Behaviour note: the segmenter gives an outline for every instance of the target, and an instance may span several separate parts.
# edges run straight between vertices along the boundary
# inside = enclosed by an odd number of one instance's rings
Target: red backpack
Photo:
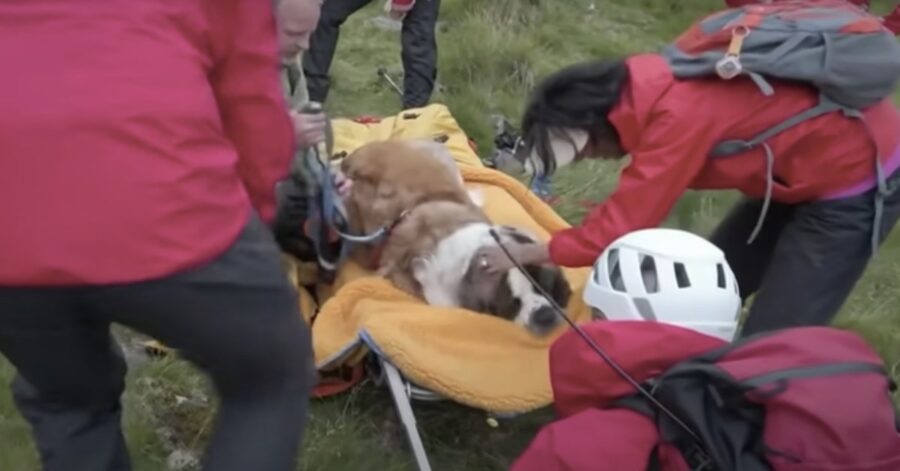
[[[651,418],[659,433],[659,444],[668,452],[674,448],[681,457],[673,468],[716,471],[900,471],[900,423],[890,394],[896,387],[886,373],[881,358],[856,333],[824,327],[805,327],[760,334],[731,344],[712,343],[709,337],[669,324],[622,321],[597,321],[582,327],[591,340],[599,344],[624,372],[643,385],[674,418],[644,397],[573,330],[561,336],[551,348],[550,365],[555,405],[563,420],[591,408],[610,410],[630,409]],[[651,469],[658,465],[659,446],[648,460]],[[600,443],[590,452],[601,457],[604,444]],[[598,429],[616,428],[616,423],[597,424]]]
[[[746,76],[756,83],[763,101],[775,93],[769,81],[776,80],[807,84],[819,92],[819,103],[755,135],[740,136],[718,143],[710,153],[710,158],[727,158],[759,147],[765,152],[767,181],[763,210],[750,237],[751,242],[758,235],[767,211],[775,183],[773,172],[776,157],[768,143],[774,136],[801,123],[829,113],[840,113],[860,121],[864,129],[872,135],[861,111],[890,97],[900,82],[900,44],[878,17],[844,0],[783,0],[769,3],[739,2],[741,6],[716,12],[697,21],[662,51],[675,77],[682,80],[716,78],[723,81]],[[882,149],[876,148],[873,168],[877,183],[874,207],[873,227],[880,228],[883,212],[883,200],[889,193],[881,160]],[[880,233],[877,229],[872,237],[872,253],[877,253]]]

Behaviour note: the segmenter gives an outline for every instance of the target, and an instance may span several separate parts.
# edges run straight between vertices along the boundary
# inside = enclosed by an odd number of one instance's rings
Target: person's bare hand
[[[344,174],[340,170],[336,170],[333,175],[333,180],[339,196],[344,199],[348,195],[351,190],[353,182]]]
[[[291,111],[290,115],[292,119],[298,148],[308,148],[325,141],[325,131],[327,124],[327,118],[325,114],[321,113],[312,114],[295,111]]]

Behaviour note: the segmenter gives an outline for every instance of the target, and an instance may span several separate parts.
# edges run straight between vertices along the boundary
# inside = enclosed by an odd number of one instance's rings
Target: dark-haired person
[[[252,0],[189,0],[121,3],[90,0],[0,2],[0,58],[16,71],[0,75],[0,281],[0,352],[18,370],[12,388],[16,405],[31,426],[44,471],[125,471],[132,468],[121,425],[126,362],[109,329],[116,322],[163,341],[209,375],[220,399],[218,412],[202,469],[295,471],[314,374],[309,332],[299,311],[297,293],[282,270],[281,255],[269,227],[275,212],[275,183],[288,174],[295,138],[279,79],[278,43],[272,2]]]
[[[611,196],[587,215],[580,225],[553,234],[548,245],[512,245],[513,255],[521,262],[550,261],[568,267],[590,267],[608,244],[628,232],[660,225],[679,197],[688,189],[737,189],[747,197],[737,204],[710,237],[723,250],[736,275],[743,300],[757,293],[741,335],[799,325],[829,324],[864,271],[873,253],[875,149],[862,123],[832,112],[787,130],[769,141],[775,157],[770,207],[763,213],[767,183],[766,160],[763,148],[715,161],[706,157],[714,145],[728,138],[748,138],[817,103],[817,94],[812,88],[797,84],[773,83],[775,95],[765,98],[751,79],[675,80],[665,59],[657,54],[638,54],[625,59],[582,63],[565,68],[539,83],[524,111],[522,134],[537,166],[550,171],[579,159],[632,157]],[[864,112],[880,150],[889,193],[885,197],[877,241],[884,241],[900,217],[900,113],[888,99]],[[498,247],[484,253],[489,264],[498,270],[511,268],[511,262]],[[747,244],[763,215],[759,233]]]

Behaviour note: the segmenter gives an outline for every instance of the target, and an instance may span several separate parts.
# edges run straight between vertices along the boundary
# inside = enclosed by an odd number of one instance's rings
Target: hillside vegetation
[[[517,123],[527,92],[541,77],[564,65],[587,59],[654,50],[675,36],[696,17],[723,6],[716,0],[443,0],[439,37],[439,88],[432,101],[445,103],[486,155],[492,147],[492,115],[500,114]],[[203,377],[187,364],[174,358],[137,363],[131,370],[125,402],[127,436],[138,471],[193,468],[190,458],[202,452],[213,418],[215,400]],[[300,468],[311,471],[342,470],[392,471],[413,469],[408,448],[386,390],[367,383],[348,394],[314,402]],[[530,440],[539,426],[554,417],[549,410],[539,411],[489,427],[484,413],[448,403],[415,404],[421,429],[436,470],[504,470]],[[364,9],[344,25],[333,69],[334,85],[327,107],[332,116],[387,115],[399,112],[400,99],[375,73],[383,65],[399,80],[402,73],[399,56],[399,32],[380,28],[371,20],[381,14],[381,0]],[[900,370],[900,230],[895,231],[844,308],[837,324],[861,332],[886,359],[896,379]],[[619,167],[614,163],[591,163],[564,170],[553,186],[562,199],[556,209],[571,222],[577,222],[586,210],[584,202],[600,202],[614,187]],[[37,471],[37,457],[25,424],[15,409],[6,387],[0,388],[0,470]],[[734,194],[691,192],[682,198],[666,224],[706,234],[734,199]],[[12,367],[0,360],[0,383],[7,384],[15,373]],[[136,340],[127,332],[121,336],[128,346]],[[882,12],[888,2],[874,2]]]

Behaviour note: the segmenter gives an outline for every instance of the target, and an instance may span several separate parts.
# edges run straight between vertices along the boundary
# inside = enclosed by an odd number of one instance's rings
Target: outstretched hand
[[[344,173],[339,170],[334,170],[333,179],[334,185],[340,197],[344,198],[348,195],[351,190],[353,183],[351,179],[347,177]]]

